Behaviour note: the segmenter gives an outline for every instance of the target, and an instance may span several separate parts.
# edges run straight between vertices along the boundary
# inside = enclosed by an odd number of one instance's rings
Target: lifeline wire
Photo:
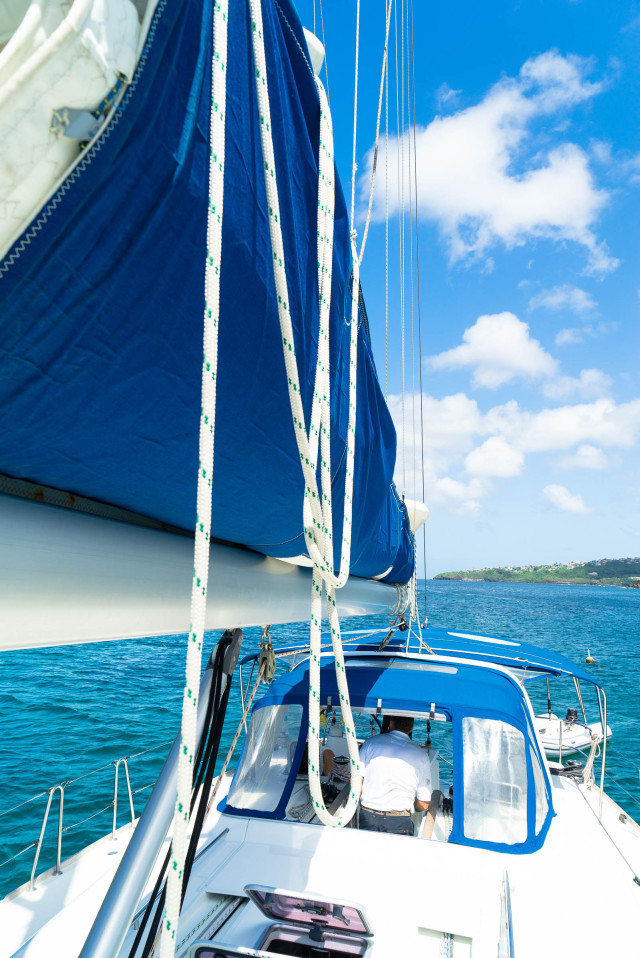
[[[359,42],[360,20],[360,0],[357,0],[356,25],[355,54],[354,85],[353,134],[352,171],[351,194],[351,214],[350,219],[351,227],[353,228],[355,212],[355,182],[357,169],[356,158],[357,107],[358,91]]]
[[[210,117],[209,197],[207,219],[207,249],[205,269],[205,295],[201,417],[200,422],[198,482],[191,609],[191,623],[187,648],[186,671],[181,730],[181,746],[178,762],[176,806],[174,816],[171,858],[167,880],[167,890],[160,947],[160,958],[173,958],[178,920],[180,911],[195,750],[198,697],[201,667],[201,655],[205,625],[210,543],[218,346],[218,330],[220,303],[220,275],[224,182],[228,0],[217,0],[213,5],[212,95]]]
[[[425,502],[424,436],[423,392],[422,369],[422,325],[420,283],[420,260],[419,237],[417,164],[416,126],[415,83],[415,60],[413,0],[410,0],[411,8],[411,48],[412,64],[413,138],[413,159],[414,193],[416,235],[416,269],[417,291],[418,341],[418,358],[420,401],[420,423],[422,502]],[[423,624],[427,626],[428,618],[426,578],[426,522],[422,528],[424,572],[424,597],[425,611]]]
[[[368,206],[359,256],[359,265],[362,264],[372,213],[378,154],[383,92],[388,71],[388,44],[391,10],[393,0],[388,0],[385,31],[385,40],[379,94],[375,136],[372,163],[371,181]],[[388,84],[387,86],[387,146],[388,144]],[[354,140],[354,164],[355,162],[355,138]],[[354,223],[352,206],[352,230]],[[354,105],[354,111],[357,107],[357,101]]]

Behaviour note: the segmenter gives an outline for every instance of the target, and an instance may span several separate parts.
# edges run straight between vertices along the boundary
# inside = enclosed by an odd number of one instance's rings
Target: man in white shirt
[[[363,829],[413,835],[412,810],[421,811],[428,809],[431,792],[430,762],[427,751],[411,741],[409,736],[413,728],[414,720],[407,717],[391,716],[389,722],[389,732],[378,735],[366,741],[360,751],[361,770],[363,775],[359,827]]]

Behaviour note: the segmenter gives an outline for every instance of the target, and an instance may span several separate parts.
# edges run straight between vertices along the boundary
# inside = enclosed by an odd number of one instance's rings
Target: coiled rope
[[[351,545],[352,501],[355,437],[359,267],[353,231],[351,236],[353,265],[350,354],[349,419],[348,423],[342,540],[339,573],[334,573],[330,446],[330,391],[329,338],[333,240],[335,173],[331,122],[327,98],[321,82],[316,78],[320,104],[320,130],[318,196],[318,264],[319,320],[318,353],[310,423],[307,431],[301,395],[289,300],[279,206],[268,89],[267,71],[260,0],[250,0],[255,74],[275,285],[290,403],[296,439],[305,485],[303,520],[306,546],[314,566],[312,585],[310,627],[309,752],[309,785],[317,816],[325,824],[338,828],[350,822],[357,806],[360,787],[360,770],[357,740],[349,700],[335,591],[346,583],[349,575]],[[320,782],[320,658],[322,599],[325,590],[337,681],[351,764],[351,787],[347,805],[334,816],[327,811],[322,796]],[[318,454],[320,458],[320,490],[317,481]]]
[[[228,0],[215,0],[213,7],[212,95],[210,117],[209,200],[208,202],[201,412],[199,442],[199,462],[190,630],[188,640],[181,731],[181,746],[178,765],[176,806],[174,816],[171,859],[167,879],[167,890],[160,948],[160,958],[173,958],[175,947],[175,938],[181,906],[183,877],[196,745],[196,724],[208,580],[211,522],[219,316],[225,146],[227,37]]]

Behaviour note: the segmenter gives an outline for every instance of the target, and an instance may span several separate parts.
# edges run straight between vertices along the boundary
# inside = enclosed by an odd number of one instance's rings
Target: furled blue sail
[[[189,531],[194,525],[198,441],[210,97],[211,1],[160,0],[138,68],[113,121],[0,264],[0,473],[118,506]],[[305,553],[302,525],[303,482],[289,407],[272,268],[255,93],[248,7],[233,3],[229,20],[226,166],[213,522],[213,536],[278,558]],[[290,0],[264,4],[270,95],[289,290],[303,400],[308,417],[314,384],[318,322],[316,228],[319,103],[301,25]],[[393,485],[396,435],[377,380],[367,325],[362,313],[358,362],[358,405],[351,573],[405,583],[413,572],[414,553],[406,510]],[[331,319],[332,450],[335,540],[339,549],[348,409],[350,284],[351,267],[348,218],[343,193],[337,183]]]

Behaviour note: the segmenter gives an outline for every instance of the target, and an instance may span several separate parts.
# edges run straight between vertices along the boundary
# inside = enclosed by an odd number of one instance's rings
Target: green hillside
[[[563,583],[605,585],[613,585],[640,588],[640,557],[617,559],[603,559],[563,564],[559,563],[516,567],[499,567],[440,573],[433,578],[440,580],[451,580],[517,582]]]

